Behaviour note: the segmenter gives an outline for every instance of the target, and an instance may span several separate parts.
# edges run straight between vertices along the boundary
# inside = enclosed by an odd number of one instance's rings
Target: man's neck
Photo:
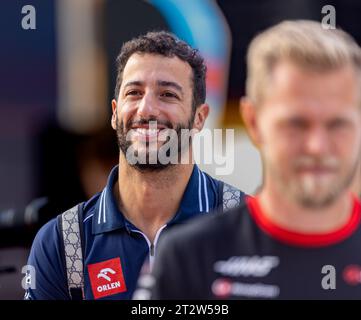
[[[265,187],[258,196],[263,213],[268,219],[276,225],[290,231],[307,234],[326,234],[337,230],[341,228],[349,221],[352,210],[352,199],[347,191],[339,197],[330,205],[322,208],[306,208],[286,197],[274,188],[269,188]]]
[[[163,226],[176,214],[193,169],[193,164],[175,165],[160,171],[141,172],[130,166],[121,158],[119,163],[118,182],[115,186],[114,192],[118,203],[119,208],[127,219],[143,232],[152,243],[158,230]]]

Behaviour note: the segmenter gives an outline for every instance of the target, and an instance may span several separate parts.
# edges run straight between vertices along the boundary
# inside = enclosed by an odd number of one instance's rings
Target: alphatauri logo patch
[[[127,291],[120,260],[120,257],[116,258],[93,264],[87,265],[93,294],[95,299],[97,299],[119,293]]]

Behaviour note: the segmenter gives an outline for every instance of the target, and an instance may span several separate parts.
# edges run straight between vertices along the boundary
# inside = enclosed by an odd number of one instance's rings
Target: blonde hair
[[[263,101],[273,67],[280,61],[289,61],[301,67],[320,72],[337,69],[347,65],[351,65],[356,70],[357,74],[361,74],[361,49],[352,37],[345,32],[339,29],[326,29],[322,28],[322,24],[318,22],[305,20],[299,20],[297,21],[285,21],[274,26],[261,33],[253,39],[249,47],[247,57],[247,68],[246,93],[249,99],[255,104],[259,104]]]

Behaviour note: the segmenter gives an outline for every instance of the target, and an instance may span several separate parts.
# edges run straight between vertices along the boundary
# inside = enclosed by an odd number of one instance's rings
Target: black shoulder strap
[[[84,281],[83,258],[83,248],[82,239],[84,239],[82,230],[83,210],[83,202],[77,205],[58,216],[58,224],[63,245],[63,249],[65,265],[67,277],[67,284],[70,296],[72,300],[80,300],[84,299]]]

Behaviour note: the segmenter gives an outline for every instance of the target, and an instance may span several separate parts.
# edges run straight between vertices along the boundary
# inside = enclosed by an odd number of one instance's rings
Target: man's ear
[[[116,130],[116,123],[117,115],[116,117],[117,109],[117,103],[115,99],[114,98],[111,102],[112,106],[112,112],[111,125],[114,130]]]
[[[258,121],[257,116],[257,107],[246,97],[242,97],[240,101],[240,113],[242,117],[246,127],[248,133],[253,143],[256,147],[259,147],[261,143],[261,138]]]
[[[196,110],[195,115],[193,127],[197,129],[199,132],[204,126],[204,125],[209,113],[209,108],[208,104],[203,104],[199,106],[198,106]]]

